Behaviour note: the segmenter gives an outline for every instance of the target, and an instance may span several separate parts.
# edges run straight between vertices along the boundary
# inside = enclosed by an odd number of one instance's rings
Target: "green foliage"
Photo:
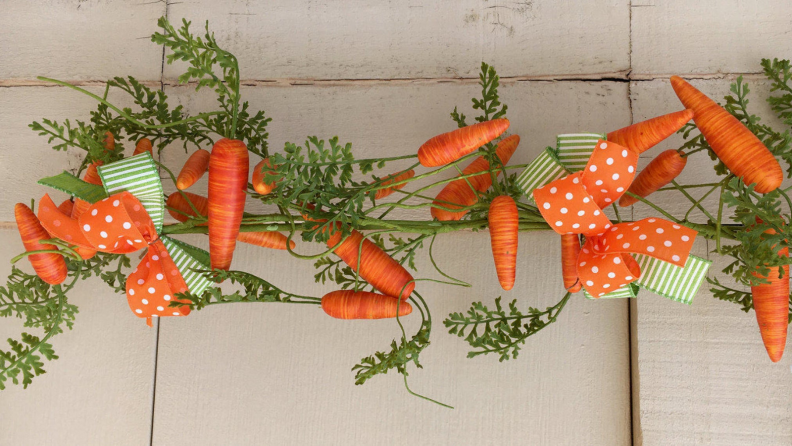
[[[419,356],[422,351],[430,345],[431,321],[425,320],[416,334],[409,340],[403,337],[398,344],[394,339],[391,344],[391,350],[388,352],[377,352],[370,356],[361,359],[360,363],[355,365],[351,370],[356,372],[355,377],[355,385],[361,385],[378,374],[386,374],[392,369],[405,376],[409,375],[407,371],[407,366],[411,361],[417,368],[423,368],[419,361]]]
[[[767,99],[773,110],[782,121],[788,126],[792,126],[792,86],[789,85],[792,78],[792,71],[789,60],[767,59],[762,59],[761,63],[765,76],[772,81],[771,92],[781,92],[781,96],[772,96]]]
[[[464,338],[474,350],[468,353],[469,358],[493,353],[498,355],[501,362],[518,356],[522,344],[530,337],[555,321],[572,294],[568,292],[561,301],[543,311],[529,306],[527,314],[522,312],[516,306],[517,301],[513,300],[508,306],[508,312],[503,307],[499,296],[495,301],[495,309],[491,310],[480,302],[474,302],[466,313],[451,313],[444,323],[450,333]]]

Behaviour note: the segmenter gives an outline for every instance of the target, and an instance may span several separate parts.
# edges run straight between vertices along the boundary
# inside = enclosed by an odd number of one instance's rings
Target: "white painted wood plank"
[[[286,444],[301,445],[360,444],[379,445],[418,442],[422,444],[502,444],[615,445],[630,444],[628,325],[626,301],[590,301],[576,294],[555,324],[528,341],[517,360],[500,363],[493,357],[465,358],[467,343],[446,333],[440,321],[450,312],[463,310],[476,299],[489,303],[500,294],[505,300],[518,299],[522,309],[529,305],[544,308],[562,297],[558,238],[547,232],[521,235],[517,283],[513,292],[500,290],[491,260],[488,233],[458,233],[439,237],[434,251],[438,262],[449,274],[466,279],[474,285],[471,290],[423,282],[418,285],[434,313],[432,344],[422,356],[423,370],[411,370],[410,385],[414,390],[457,407],[452,412],[408,395],[400,379],[392,373],[355,388],[350,368],[362,357],[384,347],[400,333],[395,321],[341,321],[328,318],[320,309],[304,305],[268,304],[223,305],[196,312],[185,318],[163,320],[160,340],[154,434],[154,444]],[[290,291],[320,296],[334,287],[313,284],[311,262],[292,260],[287,254],[243,246],[236,253],[236,263]],[[420,276],[436,277],[424,252],[419,259]],[[404,317],[408,332],[416,327],[418,317]]]
[[[165,14],[165,2],[153,1],[130,2],[122,1],[109,2],[97,0],[50,0],[39,2],[12,0],[3,2],[3,12],[0,16],[0,58],[0,80],[12,79],[29,80],[42,76],[74,80],[105,79],[117,76],[131,75],[142,80],[159,80],[161,71],[162,47],[151,42],[149,37],[157,28],[157,18]]]
[[[737,0],[633,0],[632,5],[632,74],[637,77],[661,74],[718,73],[755,73],[761,70],[758,64],[760,58],[792,58],[792,41],[788,38],[792,28],[792,3],[782,0],[743,1]]]
[[[327,2],[281,0],[265,3],[236,0],[220,2],[204,0],[188,3],[171,3],[167,15],[174,24],[186,17],[199,30],[207,18],[219,41],[239,58],[243,79],[306,78],[358,79],[477,77],[481,60],[498,66],[502,76],[544,75],[571,75],[619,72],[629,68],[629,8],[627,0],[601,0],[585,2],[477,0],[379,2],[370,0]],[[173,78],[182,72],[167,66],[166,77]]]
[[[155,349],[155,330],[150,329],[130,312],[125,296],[114,293],[96,277],[78,285],[69,295],[71,303],[79,306],[74,328],[52,338],[52,344],[60,359],[44,364],[47,373],[34,379],[28,389],[11,385],[0,394],[0,444],[49,445],[83,445],[90,444],[135,445],[148,444],[150,431]],[[24,250],[16,229],[3,229],[0,233],[0,242],[4,248],[0,253],[0,276],[4,279],[10,271],[9,259]],[[0,339],[17,338],[23,330],[39,336],[40,329],[23,328],[20,319],[0,319]],[[28,261],[21,261],[20,268],[32,271]]]

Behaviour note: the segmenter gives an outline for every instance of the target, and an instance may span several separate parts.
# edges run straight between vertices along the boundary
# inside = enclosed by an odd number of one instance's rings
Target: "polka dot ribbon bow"
[[[587,238],[577,260],[577,273],[583,287],[592,297],[600,297],[637,280],[642,272],[638,264],[631,254],[642,254],[681,267],[685,266],[696,235],[696,231],[663,219],[649,218],[635,222],[614,224],[604,215],[602,208],[618,200],[629,187],[635,175],[638,157],[633,151],[612,142],[598,140],[584,170],[573,173],[534,190],[533,198],[543,217],[558,234],[582,234]]]
[[[159,234],[162,228],[164,206],[161,182],[155,165],[149,154],[146,153],[98,168],[107,197],[96,202],[75,219],[59,210],[48,194],[40,200],[38,216],[43,226],[51,235],[89,252],[94,251],[118,254],[129,254],[142,249],[147,251],[135,270],[127,277],[126,290],[129,306],[136,316],[146,319],[151,327],[151,317],[170,316],[186,316],[191,312],[188,306],[170,307],[172,301],[190,303],[174,298],[175,294],[189,291],[195,294],[201,294],[212,283],[194,270],[207,269],[206,262],[199,261],[195,256],[202,257],[207,253],[199,249]]]

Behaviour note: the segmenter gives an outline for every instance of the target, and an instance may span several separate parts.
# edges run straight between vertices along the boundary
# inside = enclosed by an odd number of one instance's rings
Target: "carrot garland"
[[[688,158],[684,157],[676,150],[671,149],[663,152],[654,159],[639,173],[630,186],[628,191],[641,197],[646,197],[672,181],[681,173],[685,166]],[[625,194],[619,199],[619,206],[626,207],[636,203],[638,199]]]
[[[185,163],[178,176],[176,185],[177,189],[182,190],[187,189],[200,179],[206,172],[209,166],[210,154],[207,150],[199,149],[191,155]]]
[[[782,169],[773,155],[761,141],[743,124],[719,105],[680,77],[672,75],[671,80],[672,86],[683,105],[693,110],[696,125],[714,152],[727,168],[747,184],[756,184],[754,191],[761,193],[767,193],[776,189],[781,185],[783,178]]]
[[[269,158],[265,158],[257,164],[254,168],[252,176],[252,182],[254,189],[258,194],[263,195],[269,194],[276,186],[275,182],[269,183],[265,183],[264,180],[267,174],[275,176],[276,172],[270,169],[276,168],[270,164]]]
[[[786,342],[788,327],[790,281],[789,274],[789,265],[782,265],[783,275],[779,277],[778,267],[771,267],[768,276],[762,276],[754,272],[754,276],[766,279],[769,283],[752,286],[753,303],[762,339],[771,361],[777,362],[782,358]],[[790,252],[787,247],[779,251],[779,256],[788,257]],[[773,234],[775,230],[769,230],[767,232]]]
[[[573,293],[581,291],[582,285],[577,274],[577,261],[581,248],[580,240],[578,234],[561,234],[561,249],[562,269],[563,285],[566,290]]]
[[[445,165],[473,152],[480,147],[496,138],[509,127],[509,121],[505,119],[496,119],[475,124],[433,137],[426,142],[419,148],[418,157],[421,164],[426,167],[435,167]]]
[[[399,296],[405,301],[416,287],[413,278],[405,268],[375,244],[363,236],[360,232],[353,230],[349,236],[341,242],[341,230],[336,230],[331,235],[327,243],[328,247],[332,248],[338,246],[333,252],[340,258],[366,281],[379,291],[389,296]],[[361,266],[358,272],[358,262]]]
[[[498,278],[503,289],[510,290],[514,287],[516,272],[516,259],[518,244],[518,212],[516,204],[512,198],[504,195],[494,199],[490,205],[488,217],[490,230],[492,251]]]
[[[140,139],[137,143],[134,151],[133,156],[140,154],[147,151],[153,155],[153,147],[151,141],[145,137]]]
[[[29,207],[21,203],[16,203],[14,211],[19,233],[26,251],[53,250],[59,250],[55,245],[41,243],[41,241],[51,238],[49,234],[41,225],[37,217]],[[40,253],[27,256],[37,275],[48,284],[55,285],[62,283],[65,279],[68,272],[64,258],[60,254],[52,253]]]
[[[390,175],[387,180],[383,181],[382,184],[384,186],[403,181],[414,177],[416,171],[412,170],[412,169],[399,175],[394,177]],[[379,200],[386,197],[390,195],[397,190],[401,190],[408,183],[402,183],[394,186],[377,190],[375,194],[375,199]]]
[[[242,141],[223,138],[213,145],[209,165],[208,206],[208,219],[211,268],[229,270],[244,210],[249,166],[249,158],[246,146]]]
[[[400,303],[394,297],[364,291],[340,290],[331,292],[322,297],[321,304],[322,308],[329,316],[340,319],[372,319],[393,318],[397,316],[397,306],[399,317],[409,315],[412,311],[411,305],[405,301]]]
[[[694,110],[687,109],[660,116],[611,132],[607,134],[607,140],[631,149],[636,153],[640,154],[644,152],[675,133],[694,117]]]
[[[463,176],[469,175],[480,172],[485,172],[480,175],[459,179],[448,183],[437,196],[433,204],[444,208],[453,209],[470,206],[478,202],[478,196],[469,186],[473,186],[478,192],[485,192],[492,184],[492,177],[489,172],[490,164],[483,156],[476,159],[461,172]],[[507,164],[520,142],[520,137],[516,134],[499,141],[496,152],[503,165]],[[441,221],[459,220],[469,211],[465,210],[455,212],[435,207],[431,207],[431,215]],[[450,203],[457,203],[458,207]],[[499,170],[495,175],[500,175]]]

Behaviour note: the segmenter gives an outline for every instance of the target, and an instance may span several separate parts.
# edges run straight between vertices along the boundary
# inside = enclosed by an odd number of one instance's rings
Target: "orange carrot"
[[[140,154],[147,151],[153,155],[153,147],[151,141],[145,137],[140,139],[137,143],[134,151],[133,156]]]
[[[62,202],[58,207],[59,210],[63,213],[68,216],[70,216],[72,212],[74,204],[74,202],[69,199],[67,199]]]
[[[15,217],[21,238],[26,251],[51,250],[59,249],[54,245],[41,243],[41,240],[45,240],[51,238],[47,231],[42,227],[37,217],[29,207],[21,203],[15,204]],[[32,265],[37,275],[48,284],[55,285],[62,283],[65,279],[67,275],[67,267],[64,259],[60,254],[52,253],[41,253],[29,255],[28,259]]]
[[[753,276],[767,279],[770,283],[752,286],[753,302],[760,331],[764,344],[771,361],[777,362],[782,358],[786,342],[788,328],[789,296],[790,289],[789,280],[789,265],[782,266],[783,276],[779,277],[778,267],[771,267],[768,276],[761,276],[755,272]],[[786,257],[790,255],[787,247],[779,251],[779,256]],[[773,234],[775,230],[769,230],[767,232]]]
[[[271,175],[275,175],[276,171],[270,169],[276,168],[271,165],[269,159],[265,158],[257,164],[254,168],[252,176],[252,183],[256,192],[261,195],[269,194],[276,186],[275,182],[269,183],[265,183],[264,180],[267,174]]]
[[[447,184],[436,197],[434,204],[445,208],[454,209],[474,205],[478,200],[477,194],[469,186],[473,186],[478,192],[485,192],[492,184],[492,178],[489,172],[490,167],[488,162],[483,156],[476,159],[462,171],[463,176],[481,172],[486,173],[474,176],[453,181]],[[512,135],[499,142],[496,151],[503,165],[507,164],[515,151],[520,141],[519,135]],[[459,220],[469,211],[465,210],[456,212],[431,207],[431,215],[441,221]],[[499,175],[501,171],[496,171],[495,176]],[[451,203],[460,204],[457,207]]]
[[[490,205],[488,217],[490,230],[492,251],[498,278],[503,289],[510,290],[514,287],[516,272],[516,259],[518,244],[518,212],[516,204],[511,197],[503,195],[494,199]]]
[[[190,187],[202,177],[209,167],[210,153],[203,149],[199,149],[191,155],[185,163],[178,176],[176,185],[178,190],[183,190]]]
[[[577,261],[581,248],[579,236],[576,234],[563,234],[561,237],[561,248],[562,270],[563,282],[565,289],[570,292],[575,293],[581,290],[582,285],[577,274]]]
[[[188,192],[179,193],[177,192],[169,195],[166,202],[166,206],[174,209],[168,209],[168,211],[172,217],[181,222],[187,221],[190,216],[195,217],[196,215],[192,208],[182,194],[183,193],[187,198],[199,212],[201,216],[206,217],[208,214],[208,198]]]
[[[280,232],[274,231],[267,231],[263,232],[240,232],[237,238],[238,241],[262,247],[273,249],[286,250],[288,237]],[[289,247],[293,250],[296,245],[292,239],[289,243]]]
[[[102,185],[101,179],[98,173],[97,166],[101,164],[96,162],[89,165],[83,177],[83,181],[97,185]],[[71,217],[74,219],[78,218],[83,213],[90,207],[91,203],[75,197]]]
[[[105,133],[105,137],[103,141],[105,152],[112,152],[115,148],[115,141],[113,133],[112,134],[109,130]]]
[[[249,165],[249,158],[247,148],[242,141],[223,138],[213,145],[209,164],[208,199],[208,220],[211,268],[228,270],[230,267],[242,218],[244,212]]]
[[[646,197],[672,181],[681,173],[685,166],[687,161],[687,157],[682,157],[677,150],[670,149],[663,152],[655,158],[639,173],[630,186],[628,191],[641,197]],[[636,203],[638,199],[625,194],[619,199],[619,206],[626,207]]]
[[[759,139],[737,119],[716,103],[680,77],[672,75],[671,84],[684,106],[693,110],[696,125],[712,149],[729,170],[742,179],[747,184],[756,184],[754,191],[761,193],[767,193],[776,189],[781,185],[783,178],[782,169],[773,155]]]
[[[333,252],[354,270],[357,271],[359,255],[361,252],[359,275],[381,293],[391,296],[401,296],[402,300],[406,300],[415,288],[415,282],[410,282],[414,279],[405,268],[367,238],[363,237],[361,233],[355,230],[342,242],[341,231],[337,230],[332,233],[327,243],[330,248],[340,245]]]
[[[383,186],[401,182],[408,179],[413,178],[415,174],[415,170],[410,170],[394,177],[392,175],[388,177],[388,179],[382,182]],[[390,195],[397,190],[400,190],[408,184],[406,183],[402,183],[391,187],[377,190],[375,194],[375,199],[381,199],[386,197]]]
[[[419,148],[418,157],[421,164],[426,167],[433,167],[445,165],[458,159],[470,153],[499,136],[509,127],[509,121],[505,119],[496,119],[475,124],[433,137]]]
[[[321,303],[322,308],[329,316],[340,319],[372,319],[393,318],[397,316],[397,305],[398,307],[398,316],[407,316],[413,311],[409,303],[405,302],[400,303],[394,297],[364,291],[340,290],[331,292],[323,296]]]
[[[607,140],[628,148],[638,154],[640,154],[672,135],[693,118],[694,114],[692,110],[688,109],[660,116],[611,132],[607,134]]]

